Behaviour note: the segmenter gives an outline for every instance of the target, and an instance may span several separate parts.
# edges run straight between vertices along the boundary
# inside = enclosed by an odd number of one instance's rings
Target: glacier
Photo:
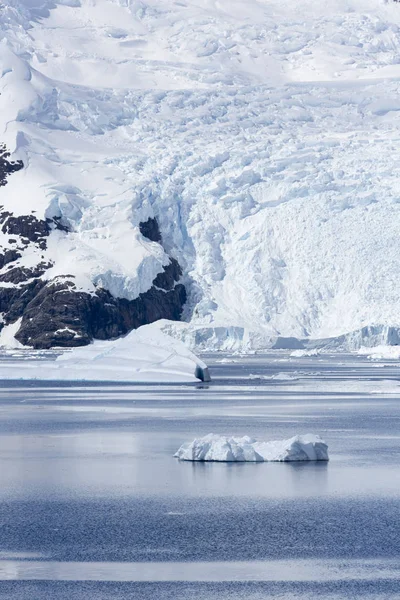
[[[212,434],[196,439],[190,443],[181,446],[174,456],[180,460],[186,461],[217,462],[289,462],[312,461],[329,461],[328,446],[320,437],[312,434],[297,435],[287,440],[264,442],[257,441],[247,436],[239,437],[231,437]]]
[[[195,348],[232,350],[272,347],[303,348],[307,341],[340,339],[351,348],[362,345],[386,343],[399,337],[400,321],[398,309],[400,186],[396,170],[399,163],[400,66],[399,57],[400,5],[382,0],[334,0],[323,4],[310,0],[247,0],[174,3],[168,0],[68,0],[56,1],[4,0],[0,8],[0,141],[11,154],[10,160],[24,168],[10,169],[0,193],[4,222],[1,229],[0,312],[6,327],[22,320],[16,339],[27,345],[83,345],[95,338],[115,337],[142,323],[161,319],[160,328]],[[82,333],[74,321],[89,318],[81,311],[69,321],[62,311],[46,339],[40,338],[44,323],[33,324],[41,311],[46,316],[59,293],[97,303],[90,314],[112,304],[104,320],[119,325]],[[142,320],[122,319],[126,305],[147,294],[152,308],[163,304],[164,292],[171,294],[169,310],[146,310]],[[47,225],[46,238],[27,243],[10,228],[10,219],[28,218],[33,229]],[[32,307],[20,303],[21,290],[26,282],[46,290],[30,300]],[[140,229],[149,219],[157,222],[163,243],[146,238]],[[166,289],[154,284],[171,265],[178,265]]]

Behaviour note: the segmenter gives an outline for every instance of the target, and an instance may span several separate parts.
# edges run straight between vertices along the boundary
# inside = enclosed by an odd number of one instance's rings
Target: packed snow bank
[[[180,342],[154,329],[144,326],[124,337],[114,341],[97,341],[90,345],[61,355],[56,360],[16,362],[8,361],[0,365],[0,379],[76,380],[95,381],[148,382],[186,382],[209,379],[207,366]]]
[[[247,436],[239,438],[210,434],[204,437],[196,439],[189,444],[182,445],[174,456],[185,461],[244,462],[287,462],[310,461],[328,461],[328,446],[320,437],[312,434],[298,435],[287,440],[264,442],[259,442]]]
[[[368,359],[377,360],[385,359],[400,360],[400,346],[387,346],[381,345],[374,347],[363,347],[359,349],[358,354],[363,355],[367,355]]]

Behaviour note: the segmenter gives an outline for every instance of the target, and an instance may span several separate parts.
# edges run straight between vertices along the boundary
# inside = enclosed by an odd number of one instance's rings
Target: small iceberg
[[[328,461],[328,446],[319,436],[311,434],[297,435],[287,440],[264,442],[257,441],[247,436],[239,438],[210,434],[204,437],[196,439],[190,443],[181,446],[174,456],[180,460],[187,461],[232,462],[288,462],[311,461]]]

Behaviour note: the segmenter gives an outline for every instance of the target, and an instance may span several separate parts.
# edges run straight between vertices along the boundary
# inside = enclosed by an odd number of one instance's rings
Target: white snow
[[[197,381],[195,374],[196,368],[207,369],[205,363],[195,356],[180,342],[169,337],[154,329],[144,326],[115,341],[96,341],[91,345],[66,352],[54,360],[29,360],[24,362],[8,360],[0,364],[0,379],[74,380],[91,381],[152,382],[192,382]]]
[[[22,344],[18,342],[19,341],[15,339],[15,335],[19,329],[21,324],[22,318],[20,318],[12,324],[8,325],[4,325],[0,331],[0,348],[6,348],[10,349],[23,348]]]
[[[46,251],[21,258],[21,264],[53,260],[55,265],[44,277],[72,274],[77,288],[92,292],[98,284],[120,297],[132,298],[147,290],[168,259],[162,246],[145,240],[138,230],[139,222],[155,215],[160,223],[166,250],[180,261],[189,293],[186,329],[172,326],[169,332],[179,338],[190,338],[192,347],[232,350],[268,347],[295,338],[327,339],[370,326],[399,327],[398,284],[400,273],[400,181],[397,173],[400,160],[400,5],[382,0],[286,0],[188,0],[179,3],[172,0],[67,0],[57,1],[3,0],[0,24],[0,137],[26,166],[0,192],[0,204],[17,215],[35,210],[37,216],[62,216],[74,232],[68,236],[55,231]],[[360,346],[358,333],[352,340]]]
[[[320,437],[312,434],[297,435],[287,440],[264,442],[259,442],[247,436],[240,438],[209,434],[190,443],[182,445],[174,456],[185,461],[245,462],[287,462],[310,461],[328,461],[328,446]]]

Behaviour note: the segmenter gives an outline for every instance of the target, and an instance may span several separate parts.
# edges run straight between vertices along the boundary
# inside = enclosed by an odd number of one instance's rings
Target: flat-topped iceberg
[[[328,461],[328,446],[319,436],[311,434],[297,435],[287,440],[265,442],[257,441],[247,436],[239,438],[210,434],[196,439],[190,443],[181,446],[174,456],[181,460],[188,461],[233,462],[287,462],[310,461]]]

